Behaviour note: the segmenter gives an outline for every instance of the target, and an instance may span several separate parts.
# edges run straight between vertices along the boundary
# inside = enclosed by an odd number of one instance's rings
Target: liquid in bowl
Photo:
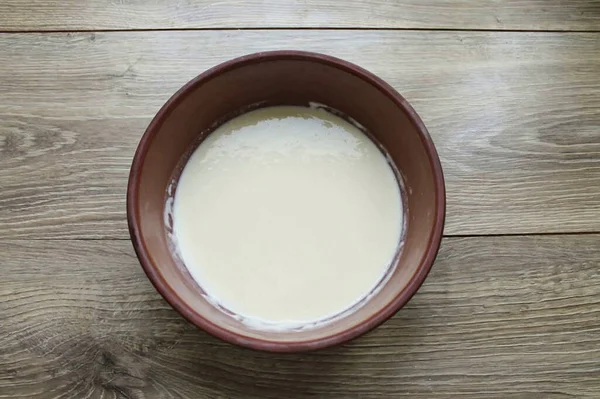
[[[207,136],[189,158],[180,176],[171,206],[166,210],[172,214],[173,226],[171,236],[178,255],[190,274],[212,302],[257,328],[299,328],[329,320],[355,306],[375,291],[389,273],[392,262],[402,243],[404,219],[400,179],[389,159],[358,126],[319,107],[277,106],[250,111],[224,123]]]

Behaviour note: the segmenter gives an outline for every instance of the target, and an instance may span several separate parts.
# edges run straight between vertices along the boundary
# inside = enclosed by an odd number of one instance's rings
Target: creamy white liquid
[[[385,275],[401,239],[403,211],[398,182],[386,158],[368,137],[353,125],[321,109],[285,106],[264,108],[244,114],[222,125],[206,138],[188,161],[179,180],[173,206],[173,233],[181,258],[192,276],[212,300],[246,319],[282,326],[308,324],[338,314],[355,304],[371,292]]]

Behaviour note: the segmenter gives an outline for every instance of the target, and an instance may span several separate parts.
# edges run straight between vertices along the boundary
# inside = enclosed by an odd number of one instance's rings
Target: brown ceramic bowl
[[[441,165],[432,141],[422,121],[407,101],[390,86],[366,70],[342,60],[319,54],[294,51],[277,51],[249,55],[226,62],[205,72],[184,86],[164,105],[150,124],[141,140],[133,161],[128,185],[127,204],[128,221],[132,242],[144,270],[156,288],[173,307],[192,323],[213,335],[231,343],[266,351],[291,352],[317,349],[345,342],[374,328],[397,312],[415,293],[426,278],[439,249],[445,216],[445,190]],[[366,128],[373,139],[389,153],[404,180],[404,203],[407,219],[403,249],[395,258],[396,266],[380,290],[360,307],[329,323],[310,329],[295,331],[264,331],[253,329],[215,307],[204,298],[200,289],[171,251],[167,234],[169,220],[165,221],[164,213],[167,190],[183,159],[216,123],[258,105],[306,105],[310,102],[325,104],[356,120]]]

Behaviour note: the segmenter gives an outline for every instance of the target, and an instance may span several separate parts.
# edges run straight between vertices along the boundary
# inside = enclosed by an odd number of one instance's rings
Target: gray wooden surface
[[[0,4],[0,30],[17,31],[167,29],[274,28],[313,28],[430,29],[550,30],[559,31],[577,30],[600,31],[600,3],[596,0],[377,0],[229,0],[223,1],[205,0],[3,0]]]
[[[600,398],[600,3],[596,1],[523,0],[505,1],[289,1],[179,1],[5,0],[0,3],[0,398],[454,398]],[[143,130],[164,101],[185,82],[214,64],[248,52],[284,48],[322,51],[362,65],[391,83],[411,102],[427,124],[442,159],[448,190],[448,217],[442,249],[430,276],[415,298],[391,320],[368,335],[342,347],[301,355],[272,355],[245,350],[222,343],[189,325],[161,299],[143,274],[128,240],[125,216],[125,191],[131,158]]]
[[[128,238],[125,217],[126,180],[132,156],[142,132],[158,109],[180,86],[207,68],[232,57],[255,51],[291,47],[324,52],[348,59],[370,69],[395,86],[414,106],[426,123],[440,153],[447,181],[448,213],[445,232],[449,235],[600,231],[600,33],[429,32],[380,31],[273,31],[139,32],[23,34],[0,34],[0,91],[0,132],[3,144],[0,161],[2,183],[0,215],[0,238]]]
[[[274,398],[333,397],[337,398],[438,397],[538,397],[542,398],[597,397],[600,389],[600,302],[599,235],[558,235],[552,236],[445,238],[434,270],[418,294],[394,318],[370,334],[340,348],[299,355],[280,355],[259,353],[226,345],[191,326],[170,309],[149,283],[132,252],[130,243],[124,240],[1,240],[0,248],[3,258],[3,278],[0,284],[0,397],[52,398],[57,397],[191,398],[203,397]]]

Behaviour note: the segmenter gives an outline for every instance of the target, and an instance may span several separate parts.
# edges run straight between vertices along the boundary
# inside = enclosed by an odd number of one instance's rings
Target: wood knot
[[[148,367],[141,358],[132,355],[122,350],[102,350],[97,356],[98,369],[94,377],[94,385],[99,389],[113,393],[120,397],[131,398],[137,398],[151,388],[148,381],[147,375]]]

